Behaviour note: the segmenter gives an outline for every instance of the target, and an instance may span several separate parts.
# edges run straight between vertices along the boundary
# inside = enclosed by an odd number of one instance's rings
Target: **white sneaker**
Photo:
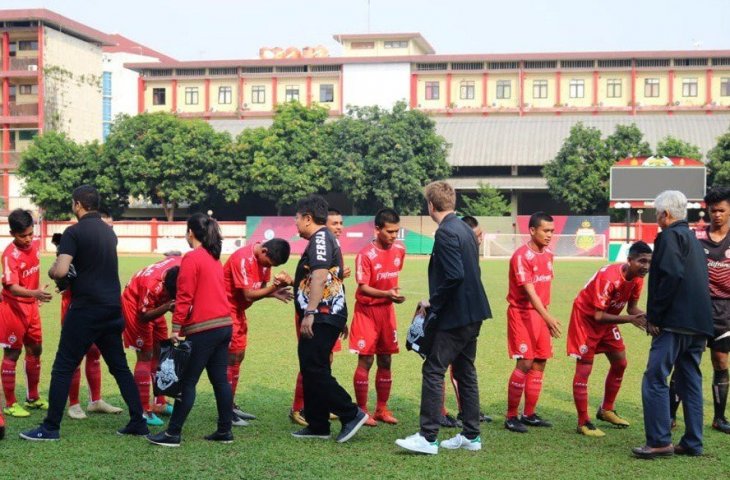
[[[407,450],[414,452],[433,455],[438,453],[439,444],[438,441],[430,442],[424,437],[419,432],[403,439],[399,439],[395,441],[396,445]]]
[[[232,426],[241,427],[245,427],[250,425],[249,421],[244,420],[239,417],[234,415],[232,419]]]
[[[109,404],[102,399],[93,402],[89,402],[87,409],[90,412],[96,413],[111,414],[117,414],[122,413],[123,409]]]
[[[452,450],[461,449],[472,451],[476,451],[481,450],[482,445],[480,436],[477,436],[475,439],[471,440],[459,433],[452,438],[444,441],[440,443],[441,447]]]
[[[79,420],[88,418],[80,405],[81,404],[75,404],[68,407],[68,411],[67,412],[69,417],[73,419]]]

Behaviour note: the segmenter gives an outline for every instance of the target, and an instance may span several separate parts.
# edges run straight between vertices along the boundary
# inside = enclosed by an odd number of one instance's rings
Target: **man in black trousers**
[[[491,317],[491,311],[481,280],[477,239],[472,229],[455,215],[456,194],[452,186],[442,180],[426,185],[424,195],[428,203],[429,215],[439,226],[436,232],[433,250],[428,269],[429,287],[429,321],[435,322],[433,342],[422,367],[422,387],[420,417],[420,432],[396,441],[397,445],[409,451],[427,454],[437,454],[439,446],[437,436],[439,431],[445,370],[451,365],[461,401],[463,424],[462,432],[440,444],[443,448],[476,451],[481,449],[479,399],[477,373],[474,365],[478,337],[483,320]]]
[[[135,381],[127,363],[123,348],[121,335],[124,327],[120,299],[121,290],[118,271],[117,238],[113,230],[102,219],[99,210],[100,199],[97,190],[87,184],[74,189],[72,209],[79,222],[67,228],[62,236],[56,260],[49,271],[49,276],[56,281],[62,281],[69,277],[72,261],[77,276],[70,275],[72,300],[62,328],[57,353],[52,369],[48,413],[42,424],[34,429],[20,433],[22,439],[34,441],[51,441],[60,439],[60,425],[64,411],[73,373],[92,344],[96,344],[116,381],[129,410],[131,421],[116,433],[123,435],[144,435],[149,434]]]

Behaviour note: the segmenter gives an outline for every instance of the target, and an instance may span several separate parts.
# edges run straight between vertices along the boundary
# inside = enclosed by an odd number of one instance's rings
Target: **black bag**
[[[424,358],[430,353],[436,328],[436,315],[431,313],[427,307],[425,317],[417,308],[407,334],[406,341],[406,349],[410,351],[414,351]]]
[[[160,352],[159,361],[153,386],[154,396],[162,395],[179,399],[182,389],[181,380],[191,354],[193,344],[189,341],[183,341],[175,344],[170,340],[165,340],[160,343]]]

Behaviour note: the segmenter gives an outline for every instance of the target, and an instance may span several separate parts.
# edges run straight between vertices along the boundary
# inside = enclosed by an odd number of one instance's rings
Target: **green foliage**
[[[619,125],[616,125],[614,133],[607,137],[605,142],[607,153],[614,162],[628,157],[645,156],[649,156],[653,154],[649,143],[643,140],[643,134],[635,124],[627,125]]]
[[[699,160],[702,158],[702,154],[698,146],[689,143],[671,136],[667,136],[658,142],[656,152],[656,156],[677,157],[689,158]]]
[[[730,130],[724,134],[718,137],[716,146],[708,152],[707,156],[709,161],[707,165],[708,167],[708,185],[713,186],[730,186]]]
[[[502,194],[496,189],[486,184],[480,184],[475,197],[471,198],[467,196],[462,197],[465,206],[461,209],[464,214],[474,216],[501,216],[510,213],[510,206]]]
[[[113,215],[119,215],[126,206],[128,195],[121,178],[119,169],[103,155],[103,146],[97,142],[93,142],[79,145],[62,133],[48,132],[40,136],[36,136],[31,144],[23,153],[17,173],[24,181],[23,193],[29,196],[33,202],[44,210],[45,217],[49,219],[68,219],[71,215],[71,194],[73,189],[83,184],[89,184],[96,187],[102,198],[102,207],[108,210]]]

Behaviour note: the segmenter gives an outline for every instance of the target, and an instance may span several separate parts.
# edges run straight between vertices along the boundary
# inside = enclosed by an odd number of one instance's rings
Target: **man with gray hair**
[[[713,336],[712,312],[709,292],[707,264],[702,246],[690,230],[686,218],[687,198],[680,191],[663,191],[655,200],[657,222],[663,231],[655,238],[655,248],[649,275],[647,310],[647,332],[653,337],[642,385],[642,394],[646,444],[632,450],[636,457],[646,459],[674,454],[696,456],[702,454],[703,402],[700,363],[707,339]],[[667,378],[672,370],[684,408],[685,432],[676,447],[672,443]]]

